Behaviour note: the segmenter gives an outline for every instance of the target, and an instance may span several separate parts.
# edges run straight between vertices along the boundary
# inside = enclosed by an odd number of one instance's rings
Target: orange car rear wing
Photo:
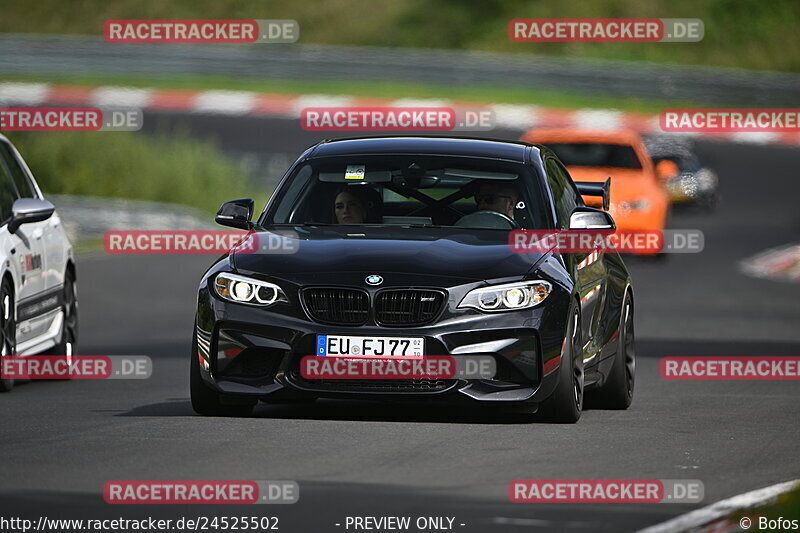
[[[605,182],[575,182],[576,187],[581,195],[590,196],[602,197],[602,208],[607,211],[610,206],[610,189],[611,179],[607,178]]]

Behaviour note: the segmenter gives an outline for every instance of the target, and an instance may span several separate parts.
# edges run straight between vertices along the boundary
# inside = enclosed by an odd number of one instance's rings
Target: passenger
[[[381,219],[380,214],[382,202],[379,193],[370,187],[358,186],[349,186],[339,191],[334,200],[334,213],[337,224],[352,224],[379,223]]]
[[[500,182],[493,181],[480,184],[475,195],[475,199],[478,211],[491,211],[500,213],[506,216],[515,221],[515,207],[518,201],[518,196],[514,187],[510,185]]]

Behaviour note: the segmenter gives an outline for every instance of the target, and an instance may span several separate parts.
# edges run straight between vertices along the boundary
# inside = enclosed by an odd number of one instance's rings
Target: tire
[[[626,410],[632,403],[635,381],[635,356],[634,311],[632,297],[628,294],[624,299],[620,323],[619,346],[607,380],[602,387],[593,392],[591,396],[593,406],[614,410]]]
[[[4,279],[0,287],[0,357],[15,355],[16,347],[16,326],[13,288],[9,279]],[[1,374],[2,370],[2,365],[0,365],[0,392],[7,392],[12,390],[14,385],[14,379],[4,379]]]
[[[580,337],[580,314],[575,304],[571,310],[569,324],[567,330],[567,340],[559,369],[559,380],[555,390],[539,407],[538,418],[543,421],[568,424],[575,423],[579,420],[583,409],[584,385],[584,371]]]
[[[193,336],[190,367],[190,383],[191,401],[192,407],[196,413],[206,416],[239,416],[241,417],[250,415],[254,406],[257,402],[240,405],[228,405],[222,402],[222,395],[212,389],[206,384],[201,375],[196,337],[196,328],[193,328],[192,336]]]
[[[66,271],[63,297],[64,303],[63,307],[64,319],[60,340],[52,349],[48,350],[48,354],[60,356],[66,356],[69,358],[78,353],[77,345],[78,339],[78,312],[77,291],[74,276],[70,271]]]

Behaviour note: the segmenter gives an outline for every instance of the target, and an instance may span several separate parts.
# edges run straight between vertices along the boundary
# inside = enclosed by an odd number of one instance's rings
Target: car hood
[[[258,273],[303,283],[364,276],[372,274],[403,274],[403,283],[452,285],[483,280],[524,276],[544,255],[538,253],[524,254],[512,252],[507,244],[507,233],[489,230],[461,230],[457,228],[409,228],[366,226],[334,227],[314,226],[273,229],[256,233],[260,250],[254,253],[245,251],[234,252],[233,256],[234,268],[243,273]],[[277,242],[276,233],[284,235],[285,248],[294,251],[277,253],[264,248],[270,241]]]

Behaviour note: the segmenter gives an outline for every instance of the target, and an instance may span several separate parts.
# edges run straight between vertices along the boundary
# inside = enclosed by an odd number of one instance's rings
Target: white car
[[[0,134],[0,356],[49,354],[71,356],[75,353],[78,330],[76,272],[72,247],[53,205],[45,199],[25,162],[8,139]],[[0,391],[9,391],[13,386],[13,379],[4,379],[0,364]]]

